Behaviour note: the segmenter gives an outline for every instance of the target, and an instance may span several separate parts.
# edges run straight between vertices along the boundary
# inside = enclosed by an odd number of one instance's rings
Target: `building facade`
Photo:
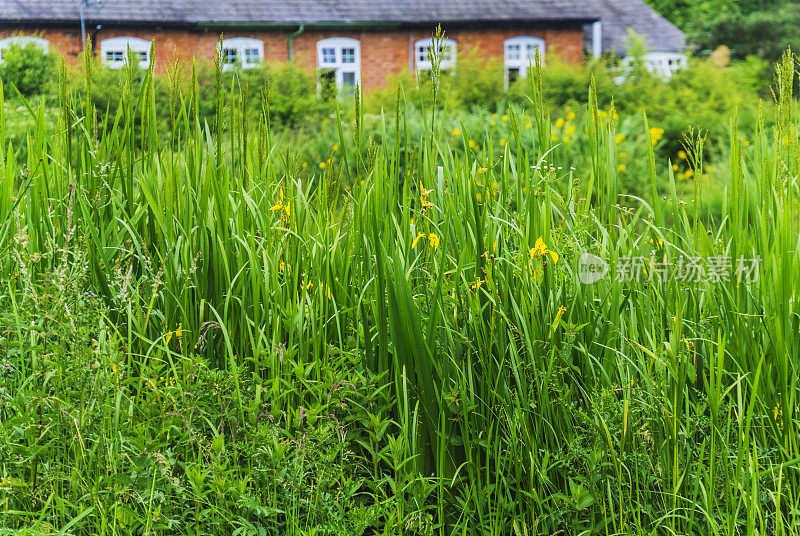
[[[70,65],[81,63],[86,39],[91,38],[93,57],[110,68],[120,68],[129,60],[162,73],[174,59],[189,64],[192,59],[211,61],[219,52],[226,68],[254,68],[268,61],[291,61],[348,92],[358,83],[367,91],[383,87],[392,76],[431,70],[430,54],[441,58],[442,69],[452,69],[460,56],[472,54],[504,63],[506,82],[526,75],[536,53],[555,55],[568,62],[581,62],[587,47],[586,28],[592,28],[596,37],[602,24],[597,6],[581,0],[495,0],[351,1],[328,3],[292,0],[236,0],[217,5],[197,0],[107,0],[103,2],[82,0],[0,0],[0,53],[10,45],[31,43],[64,56]],[[434,28],[441,23],[447,38],[435,47],[431,37]],[[151,59],[151,42],[156,53]]]

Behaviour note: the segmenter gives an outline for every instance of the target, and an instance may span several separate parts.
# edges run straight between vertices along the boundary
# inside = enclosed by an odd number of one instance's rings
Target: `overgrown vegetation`
[[[5,117],[0,117],[0,149],[4,168],[0,191],[0,527],[8,534],[440,534],[796,534],[800,509],[798,425],[798,188],[800,125],[792,95],[795,59],[788,53],[776,71],[776,105],[730,120],[727,140],[713,149],[727,160],[710,183],[703,134],[686,137],[675,164],[655,159],[667,128],[599,101],[598,80],[587,79],[588,106],[572,100],[554,115],[544,98],[546,75],[538,66],[527,81],[527,100],[455,116],[435,97],[397,93],[381,114],[369,118],[359,97],[344,109],[332,103],[337,118],[315,142],[326,159],[305,166],[307,150],[273,127],[274,91],[265,91],[262,105],[251,102],[252,80],[236,76],[215,86],[212,110],[203,112],[199,70],[186,83],[169,76],[164,107],[152,72],[123,72],[115,106],[97,109],[98,76],[87,68],[82,92],[71,91],[65,71],[50,115],[43,104],[25,108],[33,125],[25,146],[10,140]],[[596,282],[586,282],[586,253],[610,265],[610,273]],[[710,194],[721,202],[709,211]]]
[[[0,66],[0,79],[12,84],[25,96],[29,96],[52,90],[52,81],[55,74],[56,59],[54,55],[41,49],[36,43],[30,42],[23,46],[19,44],[9,44],[2,52],[2,62]]]
[[[783,51],[788,47],[797,49],[800,44],[800,34],[798,27],[800,12],[797,3],[791,0],[644,0],[658,12],[686,32],[690,45],[697,48],[701,54],[707,54],[722,45],[728,46],[734,58],[743,59],[752,55],[772,62],[779,60]]]

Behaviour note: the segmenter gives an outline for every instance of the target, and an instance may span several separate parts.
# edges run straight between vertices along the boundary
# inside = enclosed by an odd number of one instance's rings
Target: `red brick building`
[[[431,31],[440,23],[448,37],[439,51],[444,69],[454,68],[457,56],[469,52],[504,61],[507,79],[523,76],[536,50],[574,62],[581,61],[587,44],[586,35],[599,35],[598,8],[581,0],[450,0],[438,1],[354,0],[337,2],[256,0],[232,0],[221,2],[194,0],[0,0],[0,62],[3,49],[13,43],[32,42],[64,56],[72,65],[80,62],[85,36],[91,38],[94,57],[111,68],[119,68],[127,61],[129,49],[137,54],[142,68],[154,61],[159,73],[172,58],[189,60],[193,57],[211,60],[218,51],[220,34],[224,34],[222,53],[227,65],[253,69],[264,61],[293,61],[312,72],[316,70],[343,89],[360,82],[367,91],[382,86],[390,75],[430,70]],[[155,40],[155,58],[150,58],[150,43]],[[584,33],[593,26],[596,31]]]

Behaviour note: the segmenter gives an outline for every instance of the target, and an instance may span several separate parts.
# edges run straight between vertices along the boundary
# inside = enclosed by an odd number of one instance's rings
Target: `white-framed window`
[[[2,62],[2,54],[9,46],[14,45],[25,47],[30,44],[34,44],[40,48],[45,53],[49,52],[49,42],[45,39],[39,37],[29,36],[14,36],[0,40],[0,62]]]
[[[221,46],[222,52],[223,70],[229,70],[238,64],[243,69],[253,68],[262,64],[264,57],[264,42],[258,39],[242,37],[223,39]]]
[[[320,89],[325,90],[335,87],[340,94],[353,94],[356,85],[360,83],[361,72],[361,65],[360,42],[356,39],[340,37],[334,37],[321,40],[317,42],[317,63],[320,74]]]
[[[139,68],[146,69],[150,66],[150,53],[151,43],[143,39],[132,37],[116,37],[103,40],[100,44],[100,53],[101,61],[112,69],[118,69],[123,67],[127,62],[129,53],[135,56],[138,61]]]
[[[545,52],[545,43],[543,39],[537,37],[523,36],[518,36],[505,40],[504,45],[504,63],[505,79],[506,85],[513,84],[517,79],[527,77],[529,70],[535,63],[537,49],[543,63]]]
[[[687,60],[685,55],[677,52],[648,52],[643,57],[646,68],[652,73],[663,78],[669,78],[673,73],[686,66]]]
[[[448,38],[443,38],[438,41],[439,46],[437,51],[434,46],[435,42],[435,38],[428,38],[417,41],[414,46],[415,64],[417,72],[424,71],[430,71],[432,67],[431,59],[441,59],[439,65],[441,70],[446,71],[454,69],[456,64],[457,50],[456,41]]]

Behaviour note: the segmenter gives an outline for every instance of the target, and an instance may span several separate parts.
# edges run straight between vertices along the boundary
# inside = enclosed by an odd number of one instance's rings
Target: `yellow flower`
[[[319,168],[321,169],[325,169],[327,167],[327,163],[325,162],[320,162],[319,164]]]
[[[324,293],[327,299],[330,300],[331,298],[331,292],[330,285],[326,286],[324,282],[320,282],[320,288]]]
[[[501,118],[501,119],[503,122],[507,122],[509,120],[509,116],[507,115],[503,115]]]
[[[559,137],[554,134],[552,136],[551,134],[551,139],[553,142],[557,142],[559,141]]]
[[[570,143],[571,139],[569,136],[564,136],[563,140],[565,144],[566,143]]]
[[[620,152],[619,155],[620,158],[625,158],[627,157],[627,153],[625,152]]]
[[[618,134],[617,134],[615,138],[615,143],[618,144],[622,142],[625,139],[626,135],[622,133]]]
[[[281,261],[279,265],[279,272],[284,272],[286,266],[284,261]]]
[[[303,162],[302,164],[302,168],[305,169],[308,167],[308,163],[307,162]]]
[[[652,127],[648,130],[651,138],[651,143],[654,145],[662,139],[664,132],[664,128]]]
[[[558,118],[555,123],[555,125],[558,129],[559,128],[563,127],[564,123],[564,119],[562,118]]]
[[[498,116],[498,114],[496,113],[494,113],[490,116],[493,118],[497,118]]]
[[[687,157],[685,151],[681,150],[679,150],[677,154],[678,158],[681,159],[685,160]]]
[[[567,135],[573,134],[576,130],[575,126],[574,125],[570,125],[565,128],[564,133]]]
[[[338,151],[339,148],[338,145],[334,145],[332,148],[333,153],[334,152]]]
[[[529,249],[529,254],[532,261],[536,257],[543,257],[549,254],[551,257],[554,263],[557,263],[559,258],[558,254],[547,247],[543,239],[543,237],[539,237],[536,242],[533,248]]]
[[[532,123],[530,121],[526,121],[523,127],[527,129],[532,127]]]
[[[557,311],[554,319],[550,329],[550,336],[552,337],[557,329],[561,321],[561,317],[567,312],[567,308],[563,306],[560,306]]]
[[[279,202],[271,207],[270,207],[269,211],[278,211],[285,210],[286,215],[289,216],[290,214],[290,206],[289,202],[284,202],[284,193],[283,188],[279,188]]]
[[[461,132],[460,129],[456,128],[454,128],[452,132],[452,135],[455,136],[460,136]]]
[[[626,165],[624,164],[619,164],[618,167],[618,171],[620,171],[621,172],[626,170]]]
[[[748,146],[750,145],[750,141],[746,140],[743,142],[744,146]]]
[[[678,171],[679,167],[677,164],[673,164],[672,166],[672,170],[674,171]]]
[[[419,185],[419,186],[422,198],[423,197],[427,197],[434,190],[430,189],[425,189],[423,184],[420,180]]]
[[[166,334],[165,337],[165,345],[168,345],[174,335],[180,342],[182,335],[182,323],[180,323],[177,329]]]
[[[567,120],[569,120],[570,121],[575,119],[576,115],[574,112],[569,112],[567,115]]]
[[[469,140],[468,143],[469,148],[473,148],[473,150],[476,146],[476,144],[474,140]]]
[[[283,205],[284,195],[284,191],[282,187],[279,190],[279,203],[275,204],[268,210],[272,211],[281,210]]]
[[[439,237],[436,234],[432,233],[426,235],[425,233],[419,233],[413,241],[411,246],[413,250],[421,239],[427,239],[428,244],[435,249],[439,249],[438,248],[440,241]]]
[[[690,168],[691,169],[687,169],[685,173],[686,178],[690,178],[694,175],[694,171]]]
[[[507,142],[506,139],[501,139],[500,141],[500,145],[501,147],[505,146]]]

